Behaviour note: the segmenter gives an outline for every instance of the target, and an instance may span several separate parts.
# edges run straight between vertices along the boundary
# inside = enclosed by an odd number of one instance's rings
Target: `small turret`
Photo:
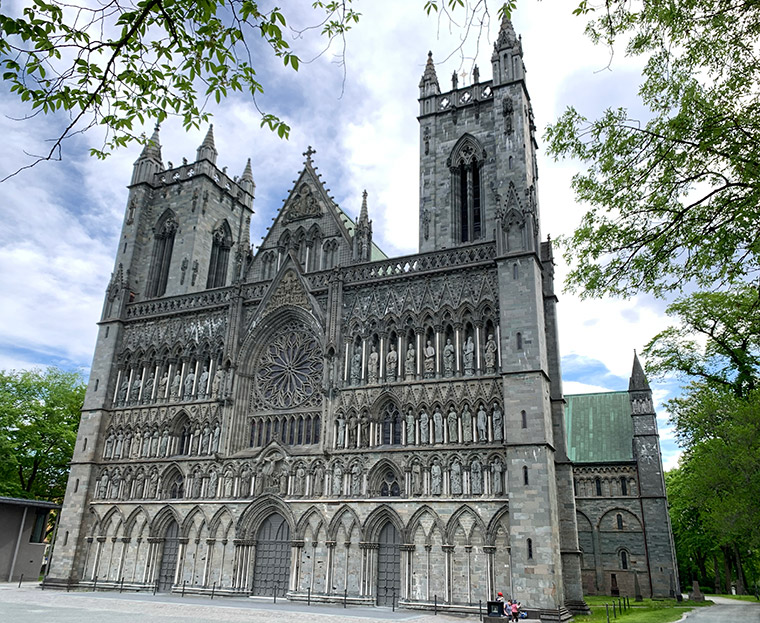
[[[196,161],[207,160],[213,164],[216,164],[217,157],[218,153],[215,147],[213,128],[213,124],[211,124],[206,136],[197,151],[197,156]]]
[[[420,89],[420,98],[428,97],[434,95],[440,94],[440,87],[438,81],[432,56],[432,51],[429,51],[426,66],[419,85]]]
[[[371,258],[372,234],[372,221],[368,219],[367,196],[367,191],[363,190],[363,199],[360,214],[357,220],[354,233],[353,248],[353,257],[354,261],[369,261]]]
[[[146,143],[140,155],[133,165],[133,173],[131,183],[133,185],[138,183],[150,181],[155,173],[161,172],[164,168],[161,157],[161,147],[159,139],[159,132],[160,126],[156,124],[153,135]]]
[[[516,34],[510,19],[505,15],[502,20],[492,56],[493,80],[494,85],[503,84],[507,82],[524,78],[524,67],[522,61],[523,54],[521,40]]]
[[[246,191],[253,195],[255,190],[255,183],[252,174],[251,160],[252,159],[248,158],[244,171],[240,178],[239,183],[242,188]]]

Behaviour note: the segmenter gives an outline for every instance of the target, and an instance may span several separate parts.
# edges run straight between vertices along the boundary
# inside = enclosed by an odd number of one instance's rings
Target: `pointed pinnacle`
[[[210,124],[208,131],[201,145],[203,147],[209,147],[215,150],[215,144],[213,130],[213,124]]]
[[[252,171],[251,160],[252,159],[248,158],[244,171],[240,179],[242,181],[253,181]]]
[[[631,376],[629,383],[629,391],[634,390],[649,390],[650,387],[642,366],[637,355],[636,351],[634,351],[634,358]]]
[[[141,157],[148,157],[152,156],[157,157],[160,161],[161,157],[161,148],[159,136],[160,124],[156,123],[153,134],[142,150]]]
[[[517,37],[511,21],[505,13],[502,19],[496,45],[495,47],[501,48],[508,47],[513,47],[517,42]]]
[[[429,51],[427,60],[425,68],[423,75],[421,79],[421,86],[426,82],[432,82],[438,84],[437,76],[433,59],[432,51]]]
[[[368,221],[368,217],[367,196],[368,194],[366,188],[363,192],[363,197],[361,209],[360,214],[358,221],[363,223]]]

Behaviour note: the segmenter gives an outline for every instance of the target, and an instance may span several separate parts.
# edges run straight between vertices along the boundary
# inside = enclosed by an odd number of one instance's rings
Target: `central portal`
[[[399,598],[401,582],[400,573],[400,539],[398,531],[391,522],[387,522],[380,531],[378,552],[377,587],[377,604],[383,606],[390,606]]]
[[[291,544],[289,526],[283,517],[276,512],[267,517],[259,529],[257,537],[253,582],[253,594],[262,596],[283,595],[289,588]]]

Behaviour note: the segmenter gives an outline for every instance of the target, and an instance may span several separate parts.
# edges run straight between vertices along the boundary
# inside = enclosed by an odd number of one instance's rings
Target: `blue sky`
[[[391,256],[417,252],[418,165],[418,85],[429,49],[433,54],[441,87],[447,90],[453,70],[470,72],[476,55],[482,80],[490,79],[490,51],[499,26],[494,14],[479,43],[472,35],[457,53],[459,30],[424,14],[422,1],[356,2],[363,19],[348,36],[345,75],[333,49],[295,72],[264,56],[258,68],[267,92],[257,100],[260,108],[281,115],[292,127],[290,140],[284,141],[259,126],[259,116],[248,97],[236,96],[211,108],[219,163],[237,176],[251,157],[256,188],[251,240],[256,245],[299,174],[308,144],[318,150],[314,158],[325,183],[343,209],[353,217],[359,213],[362,191],[366,187],[376,243]],[[0,311],[0,370],[50,364],[88,371],[105,288],[112,269],[132,166],[140,148],[119,151],[103,162],[87,156],[89,146],[98,146],[103,138],[96,129],[65,144],[62,162],[43,163],[0,184],[0,285],[3,295]],[[539,130],[539,194],[543,237],[569,233],[583,213],[572,197],[570,182],[579,165],[573,162],[554,163],[543,152],[542,129],[571,104],[590,117],[608,106],[630,106],[636,114],[644,115],[635,102],[640,66],[617,53],[608,68],[609,51],[592,46],[583,34],[584,21],[571,15],[570,4],[562,0],[522,1],[514,18],[515,30],[522,35],[528,84]],[[583,301],[563,293],[558,304],[565,393],[626,389],[634,352],[669,323],[664,314],[665,302],[643,296],[628,300]],[[22,122],[11,120],[24,114],[24,109],[0,89],[0,130],[5,148],[0,155],[0,178],[28,162],[28,154],[40,154],[67,118],[41,117]],[[164,162],[192,160],[207,128],[185,134],[178,120],[169,119],[160,129]],[[658,410],[666,467],[674,466],[677,454],[664,409]],[[321,43],[311,36],[292,42],[304,60],[318,56]],[[677,384],[652,384],[659,403],[677,393]],[[310,22],[308,4],[301,4],[292,25],[303,26]],[[560,284],[567,270],[558,256],[557,279]]]

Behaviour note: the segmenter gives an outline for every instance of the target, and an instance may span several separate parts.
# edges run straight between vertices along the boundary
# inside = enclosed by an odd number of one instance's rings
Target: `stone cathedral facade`
[[[355,223],[330,198],[308,149],[303,169],[258,250],[252,252],[249,235],[255,188],[250,160],[239,178],[219,168],[211,129],[192,163],[163,166],[157,132],[134,165],[121,239],[103,310],[94,360],[48,583],[242,594],[427,608],[435,601],[443,608],[472,612],[499,589],[555,619],[583,609],[583,552],[580,548],[572,465],[567,452],[559,358],[551,245],[540,239],[534,128],[519,39],[505,20],[492,56],[493,78],[441,92],[431,54],[420,83],[420,252],[390,260],[373,244],[366,194]]]

